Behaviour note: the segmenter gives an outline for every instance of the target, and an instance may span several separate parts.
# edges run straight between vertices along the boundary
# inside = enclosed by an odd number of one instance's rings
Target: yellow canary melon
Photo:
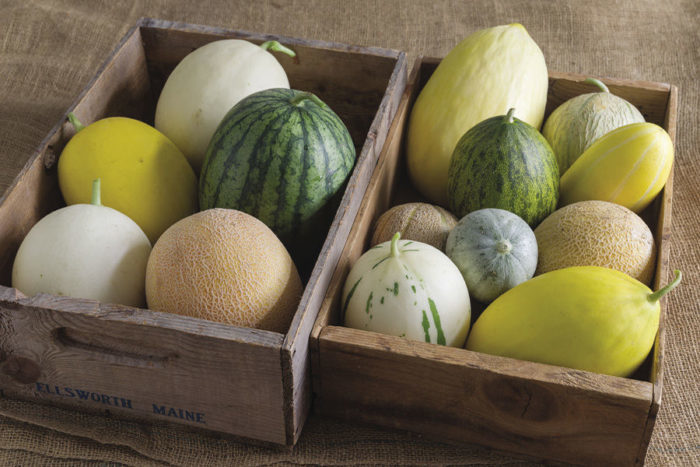
[[[266,225],[254,217],[236,210],[226,209],[211,209],[194,214],[179,221],[165,231],[153,248],[146,270],[146,297],[150,309],[236,325],[284,333],[288,328],[301,296],[303,287],[297,270],[288,252],[280,241]]]
[[[534,231],[538,246],[538,261],[536,275],[572,266],[598,266],[611,268],[623,272],[648,285],[653,277],[656,248],[653,235],[646,223],[632,211],[624,207],[610,202],[591,200],[571,204],[556,211],[546,218]]]
[[[78,131],[66,145],[58,161],[58,176],[60,189],[67,205],[91,203],[90,191],[84,189],[99,177],[102,181],[102,203],[128,216],[145,232],[151,243],[155,243],[162,232],[174,223],[197,211],[197,178],[182,152],[165,136],[153,127],[137,120],[123,117],[113,117],[102,119],[83,127],[71,113],[70,119]]]
[[[392,207],[380,216],[377,220],[371,242],[372,246],[391,240],[396,232],[400,232],[402,239],[417,241],[428,244],[444,252],[447,237],[452,229],[456,226],[458,219],[450,212],[441,207],[425,203],[407,203]]]
[[[644,122],[626,125],[618,128],[597,139],[571,166],[560,179],[560,205],[563,206],[585,200],[602,200],[617,203],[639,213],[646,208],[663,188],[671,172],[674,155],[673,143],[667,132],[656,124]]]
[[[645,359],[652,348],[659,324],[660,310],[659,300],[681,282],[681,273],[675,270],[676,278],[669,284],[654,293],[645,285],[627,275],[612,269],[593,266],[577,266],[549,272],[524,282],[501,295],[482,313],[473,326],[466,345],[467,350],[622,377],[630,376]]]

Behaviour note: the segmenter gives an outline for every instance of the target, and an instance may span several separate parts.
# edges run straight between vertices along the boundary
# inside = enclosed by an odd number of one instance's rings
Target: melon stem
[[[648,300],[653,303],[658,301],[665,295],[676,287],[680,283],[682,278],[682,273],[678,270],[674,270],[675,278],[673,281],[657,291],[652,293],[648,295]]]
[[[310,100],[314,102],[321,107],[326,107],[326,104],[314,94],[310,92],[298,92],[298,94],[288,101],[293,105],[298,105],[305,100]]]
[[[101,180],[102,179],[98,178],[94,180],[93,179],[92,193],[91,204],[97,206],[101,206]]]
[[[506,121],[509,123],[513,123],[514,121],[514,116],[515,108],[510,108],[507,113],[505,117]]]
[[[512,246],[510,242],[505,239],[501,239],[503,240],[498,241],[496,245],[496,249],[498,253],[502,254],[506,254],[510,252],[512,250]]]
[[[586,83],[594,85],[600,89],[603,92],[609,93],[610,92],[607,86],[603,83],[597,79],[588,77],[584,81],[584,83]]]
[[[392,238],[390,247],[391,249],[391,256],[393,257],[397,257],[400,255],[399,246],[400,232],[396,232]]]
[[[76,133],[80,131],[86,127],[77,119],[77,118],[71,111],[68,115],[68,119],[70,123],[74,126]]]
[[[264,50],[270,50],[276,52],[281,52],[291,57],[295,57],[296,53],[292,50],[281,44],[277,41],[267,41],[259,46]]]

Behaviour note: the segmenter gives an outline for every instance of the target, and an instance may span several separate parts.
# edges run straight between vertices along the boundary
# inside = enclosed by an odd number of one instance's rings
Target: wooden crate
[[[26,297],[10,286],[12,263],[18,246],[31,227],[47,213],[64,205],[57,185],[56,158],[74,131],[64,117],[42,142],[0,202],[0,395],[148,420],[174,422],[281,445],[294,445],[299,435],[311,403],[310,366],[308,352],[309,334],[400,100],[406,81],[405,54],[397,51],[304,40],[147,19],[142,19],[127,33],[70,109],[85,124],[107,116],[122,115],[153,122],[156,99],[172,68],[189,52],[211,41],[226,38],[242,38],[257,43],[275,39],[297,51],[296,59],[276,53],[294,88],[314,92],[338,114],[349,129],[357,150],[357,161],[333,221],[323,242],[308,247],[316,249],[318,260],[308,276],[301,301],[287,334],[242,328],[142,309],[49,295]]]
[[[659,407],[662,388],[665,304],[663,299],[660,327],[652,353],[634,378],[621,378],[501,357],[404,339],[340,326],[339,307],[343,284],[351,266],[368,247],[373,225],[378,216],[394,205],[412,201],[425,201],[413,188],[407,174],[403,157],[404,132],[414,100],[439,63],[439,59],[419,59],[412,72],[398,112],[323,303],[312,333],[312,371],[316,406],[321,413],[420,433],[436,439],[475,443],[540,459],[598,465],[642,464]],[[662,125],[675,141],[677,105],[677,88],[666,84],[603,79],[611,91],[636,105],[648,121]],[[658,248],[654,286],[666,281],[668,274],[672,181],[670,177],[664,190],[642,216],[654,232]],[[573,96],[594,91],[593,87],[580,82],[585,76],[551,72],[546,114]],[[484,307],[473,301],[471,312],[475,315]]]

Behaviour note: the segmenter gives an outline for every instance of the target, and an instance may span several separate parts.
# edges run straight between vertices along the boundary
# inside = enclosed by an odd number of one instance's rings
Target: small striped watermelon
[[[521,217],[533,228],[556,208],[559,194],[559,172],[555,155],[547,141],[535,128],[513,116],[514,109],[510,109],[507,115],[490,118],[481,122],[465,133],[455,147],[448,173],[448,200],[451,211],[461,218],[470,212],[485,208],[497,208],[509,211]]]
[[[344,182],[351,171],[355,161],[355,149],[349,132],[339,117],[313,93],[288,89],[276,88],[257,92],[243,99],[230,110],[219,125],[209,145],[200,178],[199,199],[201,210],[219,207],[236,209],[257,217],[281,237],[288,237],[296,232],[328,203]]]

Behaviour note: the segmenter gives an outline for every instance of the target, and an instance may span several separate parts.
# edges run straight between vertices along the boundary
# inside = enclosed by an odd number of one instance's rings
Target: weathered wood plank
[[[69,402],[75,405],[140,415],[147,418],[187,424],[282,444],[287,443],[281,409],[282,397],[280,347],[283,336],[275,333],[260,331],[253,335],[235,327],[115,305],[102,305],[96,301],[44,295],[15,301],[0,301],[0,341],[6,357],[0,372],[0,385],[6,394]],[[8,364],[13,362],[20,367],[8,372]]]

